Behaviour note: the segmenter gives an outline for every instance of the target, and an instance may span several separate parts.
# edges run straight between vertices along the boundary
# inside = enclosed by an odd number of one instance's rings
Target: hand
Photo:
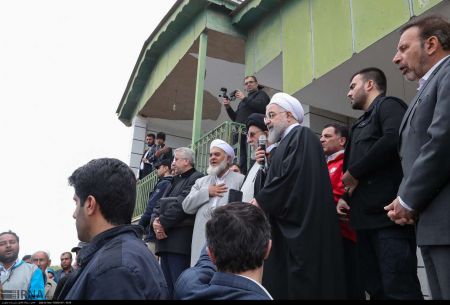
[[[218,196],[219,197],[223,197],[223,193],[227,192],[228,189],[224,182],[220,184],[214,185],[210,185],[208,188],[209,193],[209,197],[214,197]]]
[[[158,217],[154,220],[153,224],[153,228],[156,235],[156,238],[159,240],[167,238],[167,236],[165,232],[164,228],[160,222],[159,219],[159,217]]]
[[[161,150],[157,150],[154,155],[157,159],[161,154]]]
[[[223,98],[223,103],[225,106],[229,106],[230,104],[230,100]]]
[[[245,97],[244,93],[239,90],[237,90],[235,96],[240,99],[241,99],[241,100],[245,98]]]
[[[348,170],[343,174],[342,181],[345,187],[345,192],[349,194],[351,196],[356,188],[359,182],[359,180],[352,176]]]
[[[403,207],[400,203],[400,202],[397,196],[389,205],[388,205],[383,208],[387,211],[388,211],[387,216],[393,221],[397,224],[401,225],[410,224],[414,224],[416,216],[415,216],[413,212],[409,211]]]
[[[256,199],[254,197],[249,203],[257,207],[260,207]]]
[[[336,210],[340,220],[344,221],[348,221],[349,220],[348,215],[348,213],[350,209],[350,207],[345,200],[341,199],[339,199],[337,204],[336,206]]]
[[[260,163],[258,164],[263,164],[264,161],[265,163],[266,152],[262,149],[260,148],[262,147],[258,147],[255,153],[256,162]]]

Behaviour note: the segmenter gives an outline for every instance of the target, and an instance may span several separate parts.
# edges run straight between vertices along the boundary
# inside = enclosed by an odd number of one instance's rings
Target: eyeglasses
[[[264,119],[265,123],[266,121],[271,120],[279,114],[282,113],[289,112],[287,111],[281,111],[279,112],[270,112],[265,115]]]
[[[256,82],[254,81],[250,80],[252,81],[248,81],[243,84],[246,85],[251,84]]]

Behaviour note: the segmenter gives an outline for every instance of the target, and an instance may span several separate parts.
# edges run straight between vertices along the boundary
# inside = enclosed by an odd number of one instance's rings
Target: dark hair
[[[145,136],[148,137],[150,137],[154,139],[155,139],[155,134],[153,133],[149,133]]]
[[[0,237],[1,236],[8,234],[15,236],[15,237],[17,241],[18,242],[19,242],[19,238],[18,235],[10,230],[8,231],[7,231],[0,233]]]
[[[25,261],[30,259],[33,257],[30,255],[25,255],[22,257],[22,261]]]
[[[346,140],[347,143],[349,132],[348,128],[346,126],[335,123],[331,123],[324,126],[324,130],[326,128],[333,127],[334,129],[335,134],[339,135],[340,137],[344,137]]]
[[[247,75],[249,76],[245,76],[244,79],[244,80],[248,78],[252,78],[255,82],[258,82],[256,77],[252,75]]]
[[[214,255],[216,259],[215,263],[219,271],[225,272],[238,273],[255,269],[262,266],[271,235],[270,225],[263,211],[259,208],[248,203],[240,202],[235,202],[219,207],[214,210],[211,215],[211,219],[206,224],[206,243],[210,250]]]
[[[236,166],[238,169],[242,169],[241,168],[238,162],[234,162],[230,165],[232,166]]]
[[[350,77],[350,82],[352,81],[355,76],[360,74],[361,75],[364,82],[368,81],[369,80],[373,80],[377,87],[379,91],[383,94],[385,94],[387,89],[387,82],[386,77],[384,73],[381,69],[373,67],[369,67],[361,70],[353,74],[351,78]]]
[[[257,84],[258,82],[257,78],[253,75],[247,75],[249,76],[246,76],[245,75],[244,80],[248,78],[252,78]],[[258,84],[257,88],[259,89],[257,90],[260,90],[264,88],[264,86],[263,86],[259,84]]]
[[[400,34],[402,34],[408,29],[412,27],[417,27],[419,30],[422,43],[431,36],[436,36],[442,47],[446,51],[450,50],[450,24],[448,20],[442,16],[436,15],[431,15],[425,17],[412,19],[412,20],[403,26],[400,30]]]
[[[63,252],[60,256],[67,254],[69,255],[70,259],[72,259],[72,255],[71,252]]]
[[[79,197],[81,206],[84,206],[85,201],[89,195],[94,196],[99,205],[101,213],[106,220],[113,225],[130,224],[136,200],[136,178],[132,170],[123,162],[117,159],[109,158],[93,159],[85,165],[76,169],[68,179],[69,185],[75,187],[75,194]]]
[[[163,132],[158,132],[156,136],[156,139],[162,139],[164,142],[166,139],[166,134]]]

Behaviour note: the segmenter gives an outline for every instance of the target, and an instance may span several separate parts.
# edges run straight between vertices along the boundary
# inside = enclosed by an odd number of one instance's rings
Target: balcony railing
[[[226,121],[214,129],[210,131],[203,136],[197,141],[195,143],[192,149],[194,150],[196,158],[195,162],[195,166],[198,171],[205,173],[208,167],[209,163],[209,150],[211,142],[216,139],[221,139],[233,146],[235,151],[236,155],[235,161],[238,160],[241,153],[240,149],[240,145],[241,137],[238,135],[242,134],[246,135],[246,128],[245,125],[228,121]],[[246,136],[241,138],[246,142]]]
[[[198,171],[206,173],[209,163],[209,147],[211,142],[216,139],[221,139],[232,145],[236,153],[235,161],[239,159],[241,152],[240,145],[240,141],[246,141],[246,136],[239,136],[241,134],[246,135],[246,130],[245,125],[228,121],[225,122],[207,133],[198,140],[195,143],[192,148],[195,153],[195,167]],[[157,178],[156,171],[154,171],[141,180],[137,182],[137,193],[136,204],[133,216],[133,221],[137,221],[143,213],[145,211],[150,193],[153,189],[157,182]],[[247,169],[249,164],[247,162]]]
[[[158,178],[155,170],[149,174],[139,181],[137,183],[137,190],[136,203],[135,208],[133,213],[132,222],[139,220],[141,216],[144,212],[146,208],[150,192],[152,191],[157,182]]]

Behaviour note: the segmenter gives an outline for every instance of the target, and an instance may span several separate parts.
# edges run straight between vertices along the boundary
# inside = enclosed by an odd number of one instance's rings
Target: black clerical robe
[[[323,151],[318,138],[309,128],[296,125],[280,142],[278,147],[271,160],[264,186],[255,197],[258,203],[268,216],[272,227],[272,248],[268,260],[264,263],[263,284],[275,299],[340,299],[345,298],[345,283],[342,244],[338,223],[338,219],[333,201],[331,185]]]

